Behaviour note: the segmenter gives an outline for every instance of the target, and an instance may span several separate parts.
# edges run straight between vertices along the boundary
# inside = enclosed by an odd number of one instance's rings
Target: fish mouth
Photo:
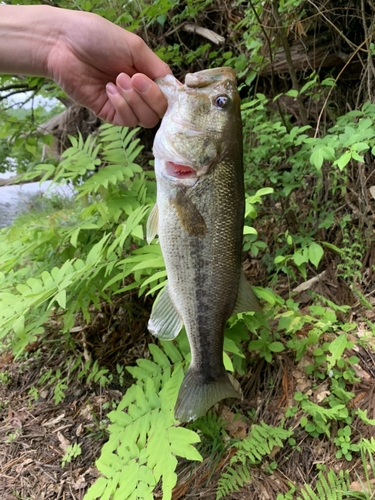
[[[193,187],[199,179],[205,176],[216,159],[202,166],[197,169],[192,166],[167,160],[164,160],[162,164],[163,165],[161,173],[164,177],[176,183],[182,185],[186,187]]]
[[[179,179],[188,179],[197,178],[197,172],[192,167],[170,161],[165,161],[165,172],[168,177]]]

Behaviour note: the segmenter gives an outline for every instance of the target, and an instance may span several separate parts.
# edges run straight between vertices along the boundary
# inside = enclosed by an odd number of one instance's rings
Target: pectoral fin
[[[178,191],[175,197],[171,201],[176,210],[179,220],[183,228],[191,235],[200,238],[204,237],[207,231],[207,227],[204,219],[197,208],[188,196],[182,191]]]
[[[147,243],[150,244],[151,242],[155,237],[158,232],[158,221],[159,217],[158,206],[155,204],[151,211],[147,221],[146,228],[146,235]]]
[[[168,285],[160,292],[154,304],[148,324],[148,330],[155,336],[163,340],[173,340],[179,333],[182,327],[183,323],[170,298]]]
[[[255,311],[261,311],[261,307],[257,298],[254,292],[248,282],[242,270],[241,271],[240,280],[237,298],[236,304],[234,309],[233,314],[242,312]]]

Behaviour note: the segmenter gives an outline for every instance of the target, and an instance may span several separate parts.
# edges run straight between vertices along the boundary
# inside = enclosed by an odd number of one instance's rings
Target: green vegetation
[[[340,66],[293,70],[285,62],[288,77],[278,78],[275,55],[282,46],[284,55],[319,26],[328,37],[331,27],[329,15],[313,9],[313,3],[299,0],[272,2],[270,12],[259,2],[232,2],[231,15],[222,2],[199,0],[114,3],[64,0],[59,6],[93,11],[148,38],[153,48],[182,79],[185,72],[226,64],[237,70],[243,99],[244,155],[247,198],[244,237],[244,265],[264,308],[262,313],[242,313],[229,319],[224,348],[226,368],[238,377],[244,390],[244,401],[212,412],[195,422],[180,428],[173,415],[175,400],[190,354],[184,332],[172,343],[157,343],[144,331],[155,293],[165,285],[166,274],[158,243],[145,244],[145,222],[155,199],[155,181],[150,157],[143,144],[150,144],[153,133],[105,125],[94,132],[71,136],[60,157],[42,155],[43,146],[52,146],[55,137],[37,135],[36,126],[61,110],[61,105],[47,114],[43,109],[15,110],[3,99],[0,129],[0,169],[14,167],[24,180],[51,179],[55,185],[71,183],[75,194],[70,201],[53,198],[0,232],[0,352],[12,352],[23,364],[39,354],[28,349],[35,341],[52,350],[66,349],[66,365],[42,371],[29,390],[31,405],[47,387],[55,404],[64,402],[71,379],[78,378],[85,387],[96,384],[103,390],[116,380],[123,394],[94,428],[109,435],[95,463],[101,477],[87,489],[84,499],[152,499],[157,488],[161,498],[169,500],[178,481],[179,463],[191,463],[191,477],[196,464],[203,460],[210,470],[208,481],[215,480],[216,498],[229,498],[243,487],[256,491],[256,483],[277,476],[271,498],[277,500],[372,499],[375,493],[374,438],[375,413],[366,398],[371,391],[361,378],[366,369],[363,352],[374,362],[374,202],[375,108],[371,87],[358,77],[355,98],[348,98]],[[150,343],[132,366],[109,362],[102,367],[79,335],[108,308],[112,317],[129,317],[130,327],[122,334],[132,339],[132,327]],[[308,479],[276,473],[279,468],[303,454],[303,447],[331,450],[311,463]],[[363,68],[371,83],[373,40],[369,35],[365,43],[353,37],[348,65],[361,48]],[[199,23],[228,37],[227,42],[218,45],[182,30],[184,23]],[[24,89],[49,97],[61,97],[61,91],[43,79],[25,78]],[[61,463],[70,464],[83,452],[79,442],[68,447]],[[353,19],[370,20],[371,7],[361,12],[353,3]],[[18,84],[18,77],[1,76],[0,88]],[[340,12],[336,2],[330,2],[326,12]],[[0,373],[2,385],[10,384],[10,374]],[[17,432],[7,434],[9,442],[17,439]],[[58,340],[51,341],[51,331],[58,332]]]

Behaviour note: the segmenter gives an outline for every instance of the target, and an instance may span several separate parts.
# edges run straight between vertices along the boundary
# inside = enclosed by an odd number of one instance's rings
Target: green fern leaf
[[[191,444],[198,443],[200,440],[196,433],[188,429],[181,427],[171,427],[167,430],[168,434],[168,440],[171,444],[170,450],[174,454],[189,460],[196,461],[200,461],[202,457],[195,447],[191,446]]]
[[[216,496],[216,500],[221,500],[219,499],[224,498],[233,492],[238,490],[251,481],[251,476],[250,471],[246,465],[239,467],[227,467],[225,472],[223,473],[218,482],[217,492]]]
[[[219,480],[216,500],[223,498],[232,492],[236,491],[251,480],[250,475],[250,467],[259,463],[264,456],[270,455],[275,446],[283,447],[283,441],[292,435],[292,431],[279,427],[271,427],[261,421],[261,424],[253,426],[249,437],[236,443],[237,451],[230,461],[230,465],[226,467]]]
[[[173,342],[169,342],[163,341],[161,344],[163,348],[164,351],[171,361],[171,362],[175,364],[182,361],[183,359],[181,353],[178,349],[174,344]]]
[[[159,346],[152,344],[149,347],[152,359],[138,360],[137,367],[127,368],[137,380],[127,391],[117,409],[109,413],[108,417],[112,422],[109,428],[110,435],[107,443],[103,446],[101,455],[96,464],[103,477],[89,489],[85,499],[94,500],[98,498],[119,499],[123,500],[152,498],[152,492],[161,480],[164,500],[170,499],[177,481],[176,468],[178,455],[189,460],[203,460],[194,446],[200,439],[196,433],[188,429],[177,427],[173,412],[179,388],[183,378],[183,365],[184,361],[181,351],[175,346],[170,348],[167,355]],[[170,359],[176,360],[174,365],[170,365]]]
[[[305,484],[301,491],[302,497],[298,495],[297,500],[342,500],[344,494],[346,499],[350,489],[349,471],[341,471],[337,474],[331,469],[326,475],[322,472],[319,472],[315,487],[317,493],[314,492],[310,485]]]
[[[153,358],[158,365],[163,368],[166,368],[170,366],[170,363],[167,356],[166,355],[158,346],[154,344],[149,344],[149,349],[153,357]]]

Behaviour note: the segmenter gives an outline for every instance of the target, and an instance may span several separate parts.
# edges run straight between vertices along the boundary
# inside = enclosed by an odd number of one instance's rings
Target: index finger
[[[133,75],[131,80],[133,88],[142,99],[145,104],[149,107],[161,118],[162,118],[166,111],[168,103],[167,100],[156,83],[151,80],[144,75],[139,73]]]
[[[159,58],[146,44],[139,36],[132,33],[128,33],[133,37],[132,41],[129,45],[129,47],[133,61],[133,65],[137,73],[142,73],[153,80],[157,78],[163,77],[167,74],[171,74],[172,72],[168,65]]]

